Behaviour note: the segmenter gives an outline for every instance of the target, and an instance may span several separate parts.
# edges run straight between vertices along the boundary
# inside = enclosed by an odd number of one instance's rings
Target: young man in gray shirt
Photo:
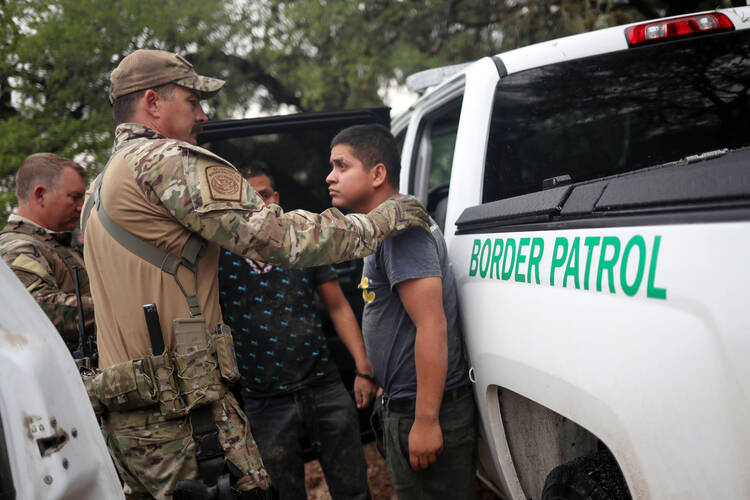
[[[432,234],[411,230],[378,245],[376,253],[365,259],[361,284],[365,305],[362,324],[366,350],[377,380],[383,388],[383,420],[386,459],[394,488],[400,500],[423,498],[473,498],[475,481],[476,421],[473,397],[469,381],[457,311],[456,287],[444,240],[437,226],[433,223]],[[397,189],[400,166],[400,158],[395,140],[387,128],[377,125],[360,125],[344,129],[332,139],[330,160],[332,169],[326,180],[334,206],[365,213],[384,200],[400,196]]]

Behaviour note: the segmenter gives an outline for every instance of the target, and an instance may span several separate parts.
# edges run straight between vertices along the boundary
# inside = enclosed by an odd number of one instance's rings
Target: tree
[[[22,160],[32,152],[51,151],[75,159],[94,172],[102,167],[112,142],[114,125],[107,96],[109,71],[127,54],[137,48],[158,48],[182,53],[204,73],[227,79],[226,89],[207,103],[214,119],[248,115],[253,104],[269,111],[284,109],[308,111],[382,105],[381,89],[389,85],[402,84],[408,74],[427,68],[473,60],[489,54],[557,37],[630,21],[745,2],[736,0],[375,0],[352,2],[336,0],[240,0],[143,2],[139,0],[0,0],[0,218],[14,205],[13,174]]]
[[[137,0],[63,0],[54,2],[39,0],[2,0],[0,14],[0,124],[0,177],[7,190],[12,185],[12,175],[25,157],[33,152],[50,151],[75,159],[92,170],[101,167],[112,142],[113,119],[107,95],[109,73],[122,57],[138,47],[160,48],[190,54],[199,47],[206,56],[224,46],[234,34],[227,2],[173,1],[144,3]],[[13,193],[6,190],[2,198],[6,206],[15,202]],[[225,30],[216,32],[214,26],[225,26]]]

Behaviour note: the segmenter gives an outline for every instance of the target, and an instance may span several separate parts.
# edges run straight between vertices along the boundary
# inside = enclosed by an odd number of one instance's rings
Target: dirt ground
[[[390,482],[385,462],[376,449],[375,445],[372,441],[364,446],[365,457],[368,465],[368,480],[373,500],[397,500]],[[307,463],[305,467],[308,500],[332,500],[326,485],[320,464],[315,460]],[[497,497],[478,480],[477,485],[477,500],[496,500]]]

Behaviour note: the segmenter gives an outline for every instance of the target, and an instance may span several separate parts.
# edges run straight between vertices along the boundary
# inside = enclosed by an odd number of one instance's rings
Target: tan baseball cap
[[[166,51],[139,49],[125,57],[110,75],[111,84],[109,94],[110,102],[114,102],[118,97],[138,91],[152,88],[169,83],[172,83],[201,92],[202,98],[207,98],[216,94],[225,84],[224,80],[198,75],[190,62],[180,55]]]

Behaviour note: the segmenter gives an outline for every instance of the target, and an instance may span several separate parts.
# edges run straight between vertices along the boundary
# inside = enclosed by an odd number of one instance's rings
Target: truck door
[[[405,188],[403,175],[401,190],[412,194],[422,201],[430,214],[444,231],[445,216],[453,158],[462,99],[461,95],[453,96],[446,102],[441,102],[429,107],[419,118],[413,147],[403,149],[402,164],[408,172]],[[396,131],[397,138],[402,138],[403,132]]]

